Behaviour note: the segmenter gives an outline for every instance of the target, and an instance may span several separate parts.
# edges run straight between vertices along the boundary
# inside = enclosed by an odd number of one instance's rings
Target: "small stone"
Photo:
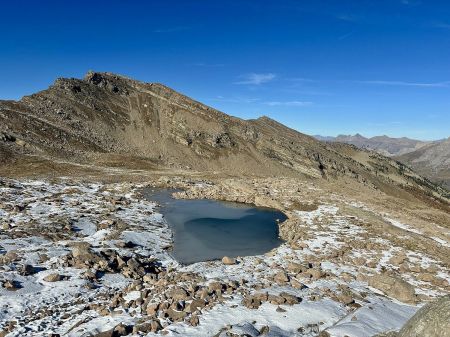
[[[195,327],[195,326],[199,325],[199,317],[196,315],[192,315],[190,319],[189,320],[190,325]]]
[[[304,284],[300,282],[295,279],[292,278],[290,281],[291,286],[296,289],[303,289],[308,288]]]
[[[269,333],[270,331],[270,327],[266,325],[262,327],[261,328],[259,331],[260,336],[261,335],[265,335]]]
[[[355,303],[355,301],[350,295],[342,294],[338,297],[338,298],[340,302],[346,305],[349,305]]]

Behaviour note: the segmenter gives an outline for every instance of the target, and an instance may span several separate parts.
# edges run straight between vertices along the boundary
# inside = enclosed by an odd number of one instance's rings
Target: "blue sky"
[[[326,135],[349,134],[404,136],[421,139],[437,139],[450,136],[450,1],[409,0],[299,1],[286,0],[268,1],[260,0],[220,1],[210,0],[150,1],[116,0],[102,1],[16,1],[3,1],[0,16],[0,99],[16,99],[47,87],[58,77],[82,77],[88,70],[111,71],[149,82],[160,82],[229,114],[248,119],[266,115],[304,133]]]

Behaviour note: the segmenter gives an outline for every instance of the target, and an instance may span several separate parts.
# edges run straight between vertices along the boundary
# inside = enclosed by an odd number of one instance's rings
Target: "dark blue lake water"
[[[277,220],[281,222],[287,218],[282,212],[273,209],[258,207],[240,203],[198,199],[192,200],[173,199],[170,195],[177,190],[163,189],[148,189],[144,190],[145,197],[149,200],[157,202],[160,206],[159,210],[164,216],[174,232],[174,245],[172,255],[180,262],[186,264],[202,261],[220,259],[224,256],[234,257],[263,254],[280,245],[282,241],[279,237]]]

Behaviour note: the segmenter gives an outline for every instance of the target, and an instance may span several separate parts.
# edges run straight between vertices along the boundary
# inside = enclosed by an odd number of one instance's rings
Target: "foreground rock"
[[[412,304],[416,302],[417,300],[414,287],[410,284],[399,277],[394,275],[390,275],[385,273],[372,276],[369,280],[369,286],[373,287],[382,291],[387,295],[396,299],[403,302]]]
[[[450,337],[450,295],[446,296],[442,297],[436,301],[428,304],[421,308],[405,325],[398,333],[397,337]]]
[[[229,256],[224,256],[222,259],[222,263],[224,263],[226,265],[233,265],[237,263],[237,262],[235,258],[227,257]]]

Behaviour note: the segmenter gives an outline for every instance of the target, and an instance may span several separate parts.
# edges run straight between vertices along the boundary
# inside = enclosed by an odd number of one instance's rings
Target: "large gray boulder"
[[[450,295],[448,295],[440,298],[436,301],[429,303],[423,307],[406,323],[398,333],[397,337],[450,337]]]
[[[423,307],[403,326],[399,332],[389,332],[377,335],[375,337],[450,337],[450,295],[447,295],[438,299],[437,301],[431,302]]]

